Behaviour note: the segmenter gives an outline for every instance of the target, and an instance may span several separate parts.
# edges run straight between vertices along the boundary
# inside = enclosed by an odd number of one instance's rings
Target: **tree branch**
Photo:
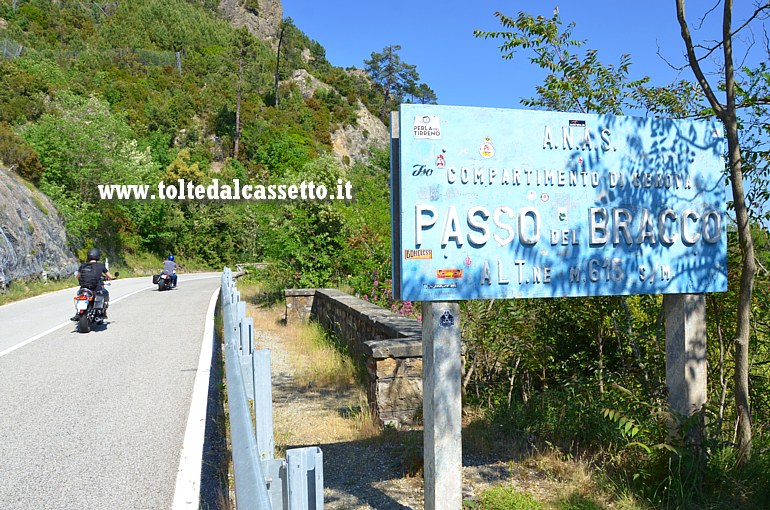
[[[725,110],[723,106],[718,100],[713,91],[702,70],[698,59],[695,53],[690,32],[685,16],[684,0],[676,0],[677,18],[679,22],[682,37],[685,43],[688,60],[697,80],[704,92],[716,115],[722,120],[725,114]]]

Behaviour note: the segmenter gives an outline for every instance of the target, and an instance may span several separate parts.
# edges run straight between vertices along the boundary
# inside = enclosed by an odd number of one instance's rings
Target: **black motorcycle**
[[[106,292],[102,286],[110,284],[104,282],[104,277],[102,277],[102,285],[99,289],[95,291],[86,287],[80,287],[74,299],[75,309],[76,313],[72,320],[77,322],[77,329],[79,333],[86,333],[90,332],[94,324],[102,324],[106,315],[106,311],[108,304],[105,299]],[[116,271],[115,278],[120,274]]]
[[[153,279],[153,283],[158,284],[158,291],[169,290],[173,288],[173,279],[169,271],[165,270],[158,275],[154,275]]]

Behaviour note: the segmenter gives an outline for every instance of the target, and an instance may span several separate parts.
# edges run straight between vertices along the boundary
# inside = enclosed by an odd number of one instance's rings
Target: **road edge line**
[[[203,335],[199,360],[193,387],[192,398],[183,440],[175,486],[172,510],[191,509],[197,509],[200,504],[200,484],[208,398],[209,382],[212,362],[215,324],[214,315],[220,291],[219,286],[210,299]]]

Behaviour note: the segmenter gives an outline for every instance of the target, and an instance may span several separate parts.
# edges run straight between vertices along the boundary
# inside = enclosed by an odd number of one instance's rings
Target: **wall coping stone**
[[[285,289],[284,292],[285,297],[306,296],[310,296],[315,295],[317,289],[309,289],[303,288],[305,289]]]
[[[422,355],[422,346],[421,337],[403,337],[399,338],[362,341],[363,346],[362,350],[367,355],[375,359],[396,358],[420,358]]]

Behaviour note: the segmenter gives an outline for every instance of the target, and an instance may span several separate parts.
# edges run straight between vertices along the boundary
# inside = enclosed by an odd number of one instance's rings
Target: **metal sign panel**
[[[727,244],[722,125],[717,122],[433,105],[401,105],[392,146],[392,199],[394,295],[400,300],[431,301],[510,298],[721,292],[727,289],[726,248]]]

